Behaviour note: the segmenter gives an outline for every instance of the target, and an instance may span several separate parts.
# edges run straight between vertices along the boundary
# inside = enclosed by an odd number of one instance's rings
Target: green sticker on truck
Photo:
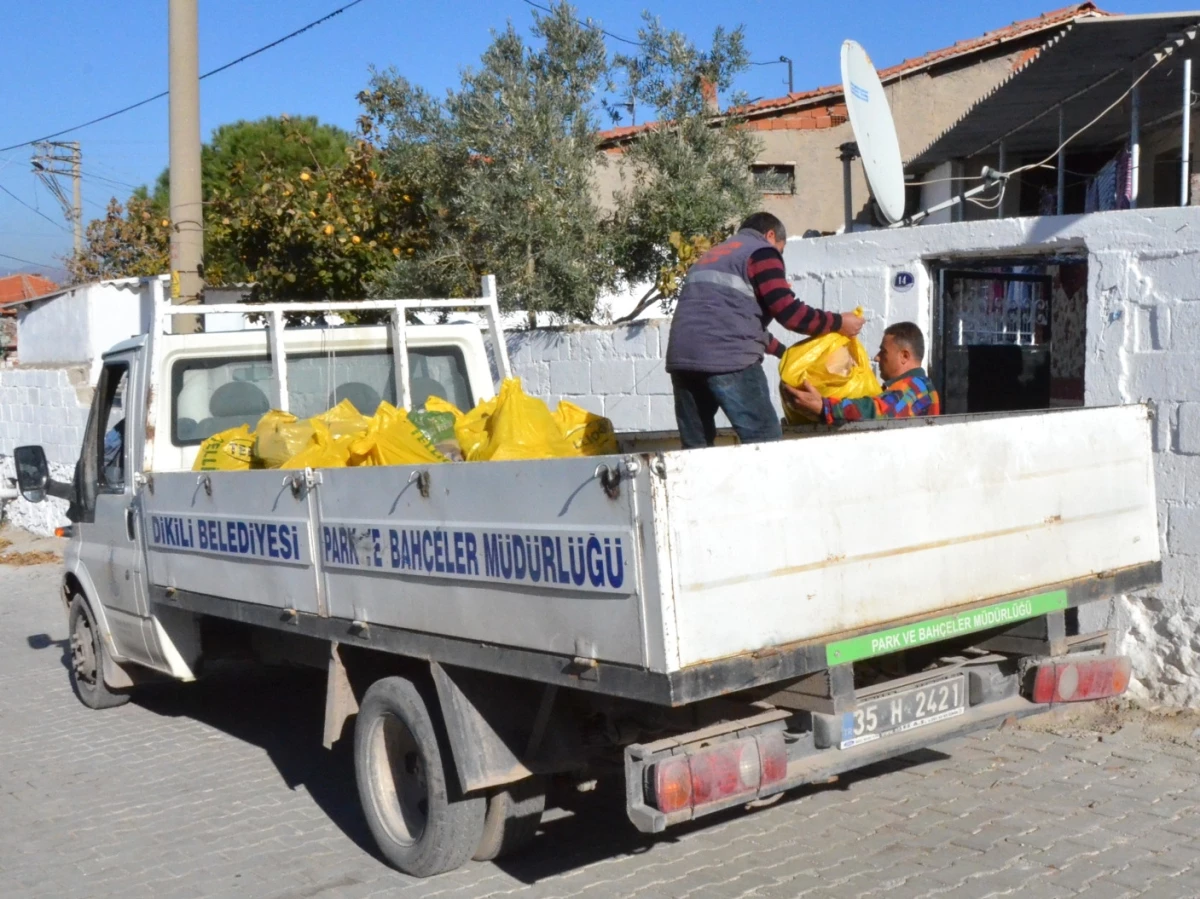
[[[1067,590],[1059,590],[977,608],[969,611],[862,635],[828,644],[826,650],[827,662],[830,666],[863,660],[1017,622],[1064,609],[1068,606]]]

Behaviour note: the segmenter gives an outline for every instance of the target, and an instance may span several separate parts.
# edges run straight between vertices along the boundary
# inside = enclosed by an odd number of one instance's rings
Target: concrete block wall
[[[1145,253],[1119,246],[1099,253],[1088,295],[1102,300],[1089,308],[1088,330],[1097,329],[1103,338],[1088,360],[1087,399],[1089,405],[1116,402],[1149,402],[1155,413],[1153,433],[1160,541],[1163,553],[1163,584],[1127,600],[1128,629],[1123,648],[1133,656],[1142,692],[1153,700],[1176,706],[1194,705],[1200,698],[1200,252],[1195,246],[1165,244]],[[1111,378],[1093,379],[1092,365],[1112,373]]]
[[[617,431],[676,429],[672,386],[664,364],[670,325],[670,319],[649,319],[623,325],[546,328],[509,332],[507,342],[513,373],[520,378],[526,392],[544,399],[553,407],[562,398],[611,419]],[[777,411],[782,415],[779,399],[777,366],[771,357],[763,363]],[[801,338],[777,328],[776,334],[786,345]],[[718,414],[718,426],[729,425],[723,414]]]
[[[674,411],[670,380],[663,363],[670,321],[649,319],[619,326],[577,326],[509,332],[507,342],[514,375],[520,377],[526,393],[545,399],[552,407],[562,398],[611,419],[618,430],[660,430],[674,427]]]
[[[72,477],[86,425],[91,396],[87,369],[80,367],[58,368],[0,368],[0,487],[7,487],[16,479],[11,455],[14,447],[37,443],[45,449],[54,479],[68,480]],[[66,503],[52,498],[35,505],[18,498],[3,506],[3,519],[13,524],[42,535],[53,533],[54,528],[66,524]]]
[[[73,464],[78,457],[89,409],[91,391],[85,368],[20,368],[0,369],[0,456],[11,456],[14,447],[27,444],[41,444],[52,463]]]

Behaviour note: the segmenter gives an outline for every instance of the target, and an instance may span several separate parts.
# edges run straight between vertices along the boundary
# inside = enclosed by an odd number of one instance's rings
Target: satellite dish
[[[894,123],[880,79],[865,50],[855,41],[845,40],[841,50],[841,69],[844,94],[850,120],[869,186],[884,217],[893,224],[903,220],[906,203],[902,161]]]

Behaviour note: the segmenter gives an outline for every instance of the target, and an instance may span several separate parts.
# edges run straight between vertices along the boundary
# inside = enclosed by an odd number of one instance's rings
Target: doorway
[[[948,260],[935,269],[937,290],[934,307],[933,374],[946,412],[952,414],[1048,409],[1083,405],[1086,332],[1087,261],[1082,255],[1046,258]]]

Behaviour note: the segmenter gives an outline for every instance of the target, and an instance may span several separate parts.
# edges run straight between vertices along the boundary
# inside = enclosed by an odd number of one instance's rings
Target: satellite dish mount
[[[844,142],[839,147],[839,157],[843,166],[844,210],[845,231],[848,233],[851,229],[854,216],[853,211],[852,162],[860,156],[858,145],[855,141]]]

